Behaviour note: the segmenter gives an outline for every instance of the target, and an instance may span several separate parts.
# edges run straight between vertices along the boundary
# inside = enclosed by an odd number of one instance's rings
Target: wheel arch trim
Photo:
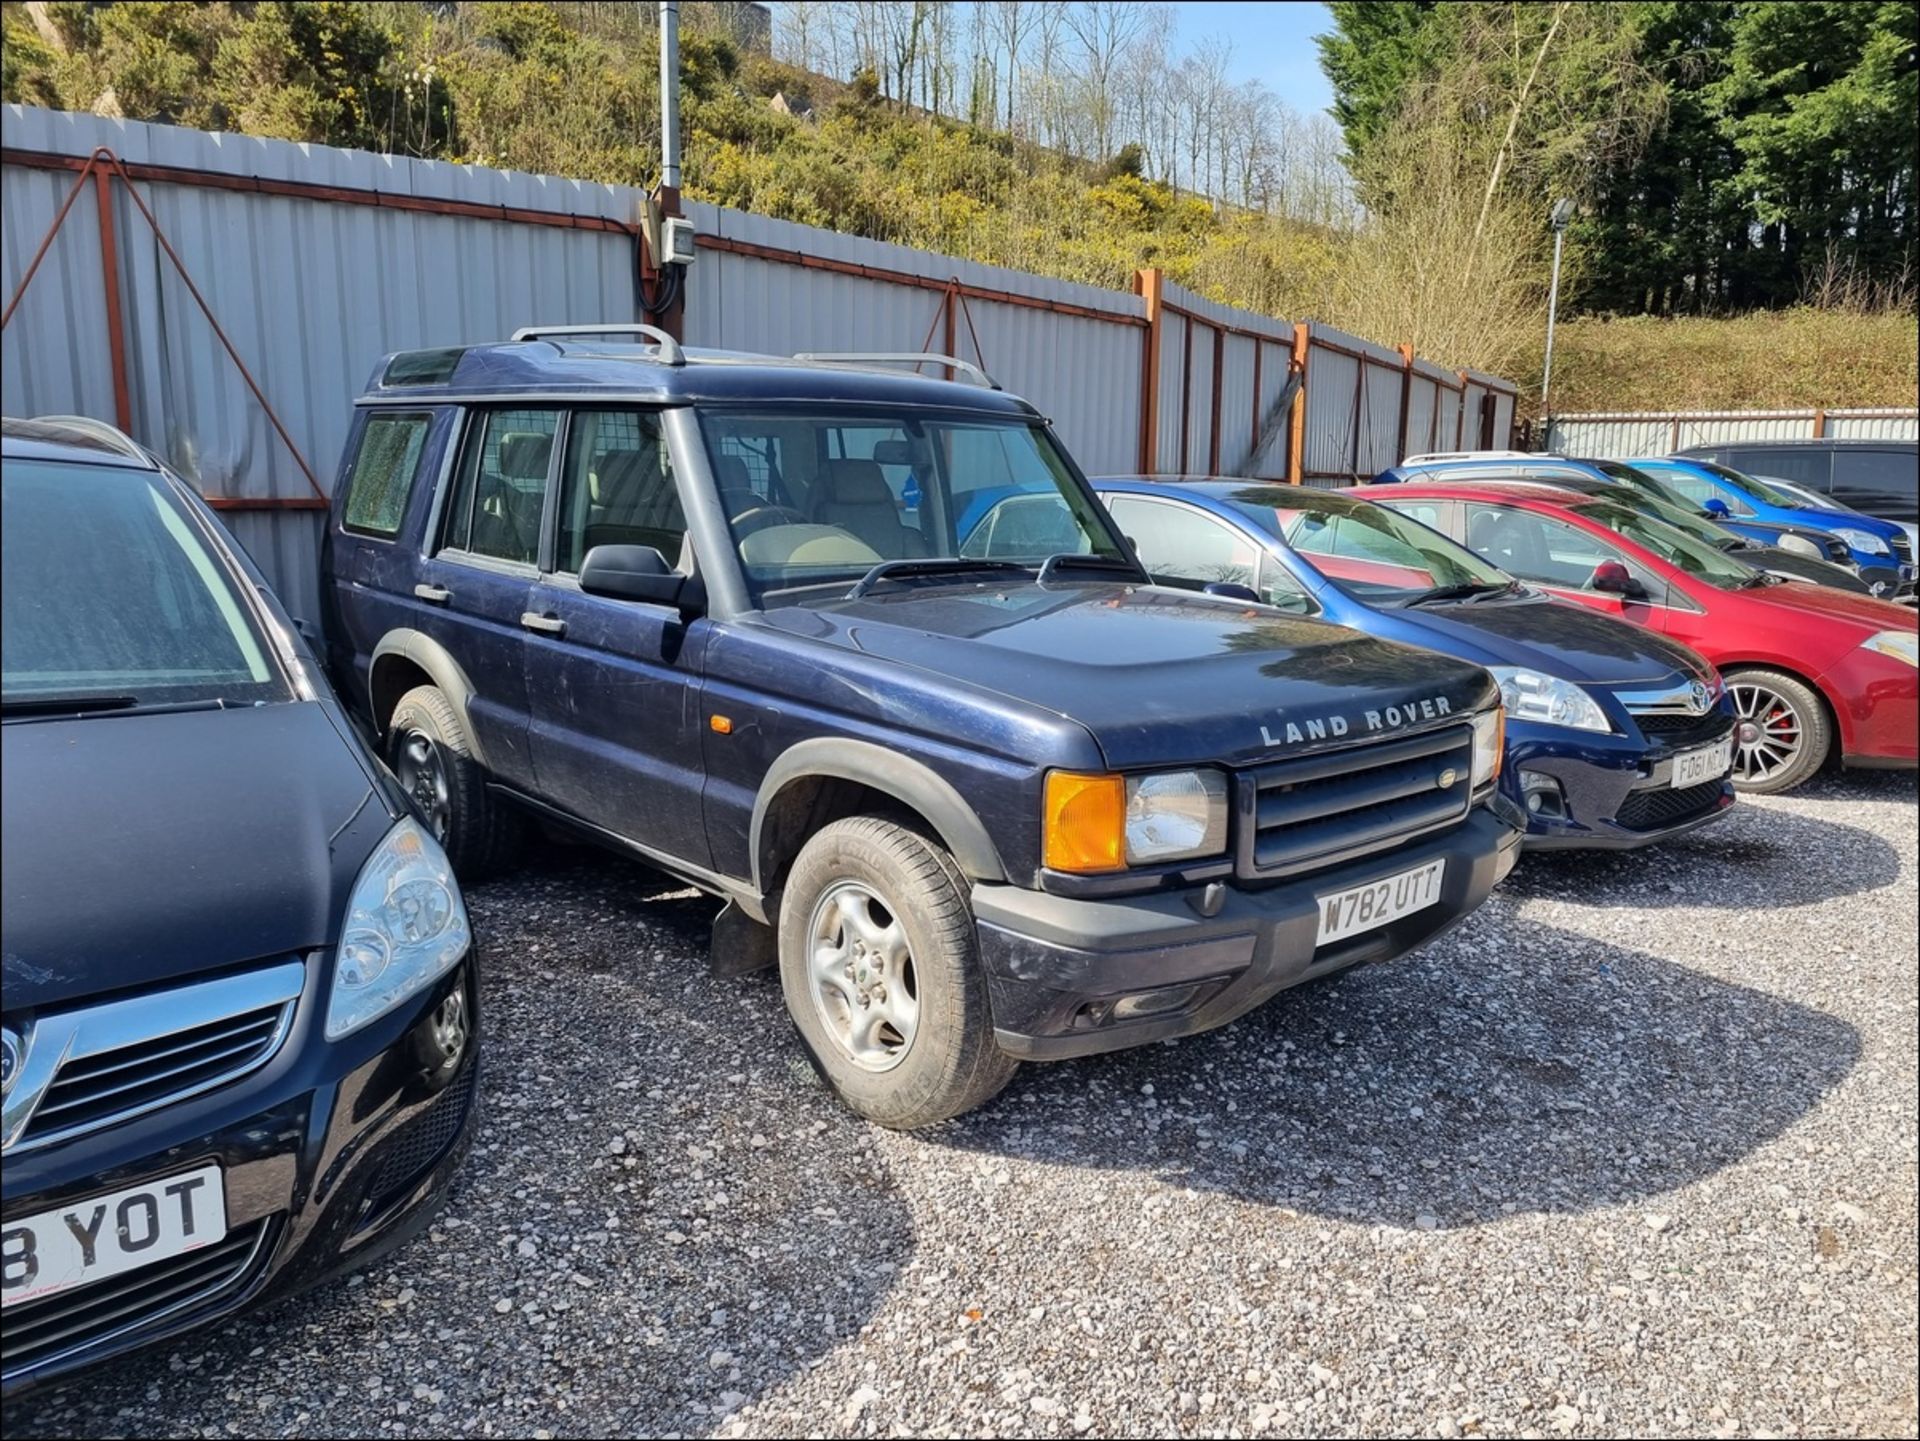
[[[467,734],[467,742],[475,758],[484,766],[488,764],[483,745],[471,722],[470,704],[476,690],[463,668],[441,644],[423,633],[410,628],[401,628],[386,633],[374,648],[368,674],[369,702],[374,697],[374,678],[379,673],[382,661],[391,658],[403,659],[420,668],[447,697],[459,716]],[[379,720],[379,729],[384,735],[386,720]]]

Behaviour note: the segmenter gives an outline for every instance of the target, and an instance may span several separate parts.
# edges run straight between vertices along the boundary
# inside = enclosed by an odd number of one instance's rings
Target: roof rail
[[[1528,460],[1561,458],[1556,453],[1524,452],[1508,449],[1485,449],[1430,452],[1408,456],[1400,463],[1404,465],[1475,460],[1500,460],[1519,459]]]
[[[805,352],[794,354],[793,359],[801,362],[871,366],[906,364],[916,366],[929,363],[944,365],[968,376],[979,384],[996,391],[1003,389],[981,366],[944,354],[921,352]]]
[[[686,365],[686,355],[679,342],[667,332],[651,325],[632,323],[604,325],[574,325],[523,327],[512,333],[511,340],[517,342],[576,336],[605,335],[643,336],[659,348],[661,362],[676,367]]]
[[[147,468],[157,468],[153,457],[127,434],[112,424],[87,416],[64,414],[33,417],[36,423],[59,426],[85,434],[116,453],[139,462]]]

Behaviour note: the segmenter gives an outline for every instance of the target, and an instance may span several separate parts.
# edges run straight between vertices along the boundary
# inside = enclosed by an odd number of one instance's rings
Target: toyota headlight
[[[1889,630],[1880,632],[1861,644],[1863,648],[1880,653],[1920,669],[1920,635],[1913,631]]]
[[[1143,865],[1220,855],[1226,850],[1228,822],[1228,785],[1223,772],[1206,768],[1130,776],[1050,771],[1044,796],[1043,859],[1049,869],[1080,873],[1096,873]]]
[[[1602,708],[1584,688],[1564,679],[1522,667],[1493,666],[1488,668],[1500,687],[1504,706],[1513,719],[1604,733],[1612,731],[1612,726]]]
[[[1819,559],[1826,559],[1825,552],[1815,543],[1801,536],[1791,533],[1781,533],[1774,542],[1779,548],[1793,554]]]
[[[1503,707],[1496,707],[1473,716],[1472,790],[1476,792],[1496,779],[1501,768],[1504,746],[1505,711]]]
[[[1886,541],[1880,537],[1859,529],[1848,527],[1835,529],[1832,533],[1844,541],[1852,548],[1871,555],[1879,555],[1890,554],[1890,547]]]
[[[397,823],[362,868],[351,895],[338,948],[325,1029],[328,1040],[336,1040],[370,1022],[442,977],[468,952],[471,936],[467,915],[447,857],[438,843],[412,818]]]

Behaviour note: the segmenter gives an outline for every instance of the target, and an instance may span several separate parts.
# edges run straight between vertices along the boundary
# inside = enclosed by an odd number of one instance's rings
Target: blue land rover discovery
[[[1225,1024],[1288,985],[1416,947],[1478,906],[1518,854],[1517,814],[1495,791],[1504,717],[1486,670],[1261,605],[1155,587],[1037,411],[995,387],[887,370],[887,357],[786,359],[684,350],[659,332],[523,330],[511,342],[389,356],[359,400],[326,538],[330,663],[455,861],[469,876],[505,863],[528,814],[562,824],[725,898],[712,943],[717,971],[777,964],[794,1024],[816,1066],[852,1109],[892,1127],[927,1125],[979,1105],[1005,1085],[1020,1060],[1072,1058]]]

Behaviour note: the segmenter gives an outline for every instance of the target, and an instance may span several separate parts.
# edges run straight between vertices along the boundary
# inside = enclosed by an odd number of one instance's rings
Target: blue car
[[[1729,781],[1734,713],[1714,668],[1690,650],[1644,629],[1556,601],[1523,585],[1429,527],[1350,492],[1332,492],[1247,480],[1109,478],[1094,485],[1157,583],[1256,601],[1486,666],[1500,685],[1509,715],[1500,789],[1526,813],[1525,845],[1531,849],[1638,847],[1695,829],[1723,816],[1734,801]]]
[[[1370,484],[1388,484],[1427,480],[1462,483],[1486,480],[1539,482],[1560,485],[1570,483],[1590,494],[1590,482],[1629,487],[1664,504],[1690,509],[1744,539],[1811,560],[1819,560],[1859,571],[1845,542],[1823,530],[1786,523],[1761,521],[1735,513],[1732,507],[1716,499],[1705,503],[1641,467],[1612,460],[1568,457],[1552,454],[1499,453],[1428,461],[1416,459],[1378,473]]]
[[[1627,463],[1707,509],[1717,500],[1730,512],[1730,523],[1755,521],[1823,532],[1847,544],[1850,559],[1873,594],[1886,599],[1901,599],[1915,591],[1915,567],[1912,546],[1901,524],[1873,516],[1806,505],[1802,499],[1763,480],[1703,458],[1691,457],[1636,458]]]

